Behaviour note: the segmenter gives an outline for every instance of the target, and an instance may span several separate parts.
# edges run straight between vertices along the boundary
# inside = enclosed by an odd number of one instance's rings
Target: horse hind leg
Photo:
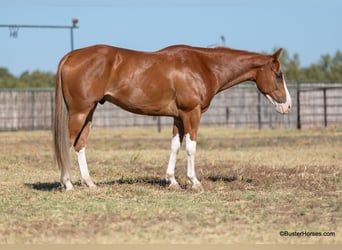
[[[80,139],[85,142],[76,143],[78,144],[75,147],[77,158],[81,176],[81,182],[86,184],[87,186],[91,188],[95,188],[96,186],[93,182],[90,176],[86,158],[86,147],[85,143],[89,134],[91,126],[91,122],[88,122],[87,124],[82,131]]]
[[[96,106],[88,113],[77,114],[70,116],[69,124],[70,138],[70,142],[73,146],[76,152],[78,164],[79,166],[81,178],[81,182],[86,184],[88,187],[92,188],[96,187],[92,180],[90,176],[86,158],[86,144],[89,134],[91,126],[91,122],[94,110],[95,110]],[[83,120],[82,117],[86,117]]]
[[[68,191],[73,189],[73,186],[71,182],[70,174],[69,170],[69,166],[67,166],[62,168],[61,169],[61,175],[60,180],[62,184],[63,186],[64,184],[65,189]]]

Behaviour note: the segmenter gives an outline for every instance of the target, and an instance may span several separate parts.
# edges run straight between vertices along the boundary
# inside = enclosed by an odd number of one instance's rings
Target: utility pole
[[[48,29],[69,29],[70,31],[70,46],[71,50],[74,50],[74,37],[73,30],[79,28],[77,25],[78,21],[80,21],[76,18],[73,18],[72,20],[72,24],[71,26],[59,25],[28,25],[4,24],[0,24],[0,28],[9,28],[11,38],[17,38],[18,36],[18,32],[20,28],[29,28]]]

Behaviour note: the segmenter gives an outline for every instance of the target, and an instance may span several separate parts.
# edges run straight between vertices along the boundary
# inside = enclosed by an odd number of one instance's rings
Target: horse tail
[[[63,81],[62,76],[62,72],[64,63],[67,59],[66,55],[59,64],[57,73],[56,77],[55,92],[55,108],[53,128],[54,148],[54,153],[55,159],[58,165],[59,169],[61,169],[62,173],[67,171],[71,165],[72,160],[71,159],[70,147],[69,142],[68,119],[69,115],[67,105],[64,98],[63,91],[62,83]]]

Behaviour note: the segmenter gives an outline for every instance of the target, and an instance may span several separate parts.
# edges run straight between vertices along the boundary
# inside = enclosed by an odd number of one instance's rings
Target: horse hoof
[[[81,182],[84,186],[84,184],[88,187],[92,189],[97,187],[93,182],[91,179],[85,179],[81,180]]]
[[[180,190],[181,188],[178,183],[173,183],[169,185],[168,188],[170,190]]]
[[[65,182],[67,183],[62,183],[62,189],[64,185],[66,191],[70,191],[73,190],[73,186],[71,182],[69,181]]]
[[[193,184],[195,185],[191,185],[193,186],[191,187],[193,191],[200,192],[198,193],[204,192],[204,190],[201,184]]]
[[[91,181],[87,181],[85,182],[88,187],[92,189],[98,187]]]

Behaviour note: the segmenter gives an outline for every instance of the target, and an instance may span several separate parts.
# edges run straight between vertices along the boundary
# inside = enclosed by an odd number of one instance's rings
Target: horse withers
[[[206,111],[215,95],[224,90],[245,81],[254,81],[257,87],[275,107],[278,112],[284,114],[288,113],[291,107],[291,98],[288,91],[279,60],[282,49],[277,50],[273,55],[267,55],[222,47],[212,48],[200,48],[181,45],[171,46],[155,52],[142,52],[103,45],[97,45],[72,51],[63,57],[59,64],[55,89],[54,146],[56,160],[61,171],[61,182],[68,191],[73,188],[69,172],[71,161],[70,149],[73,147],[76,151],[82,181],[89,187],[96,187],[89,174],[86,158],[85,150],[93,115],[98,103],[110,102],[130,112],[144,115],[163,116],[169,116],[174,118],[171,143],[171,151],[166,173],[166,177],[173,189],[179,187],[175,174],[176,157],[184,138],[187,157],[187,176],[193,189],[201,189],[201,184],[195,175],[195,158],[197,133],[202,113]]]

